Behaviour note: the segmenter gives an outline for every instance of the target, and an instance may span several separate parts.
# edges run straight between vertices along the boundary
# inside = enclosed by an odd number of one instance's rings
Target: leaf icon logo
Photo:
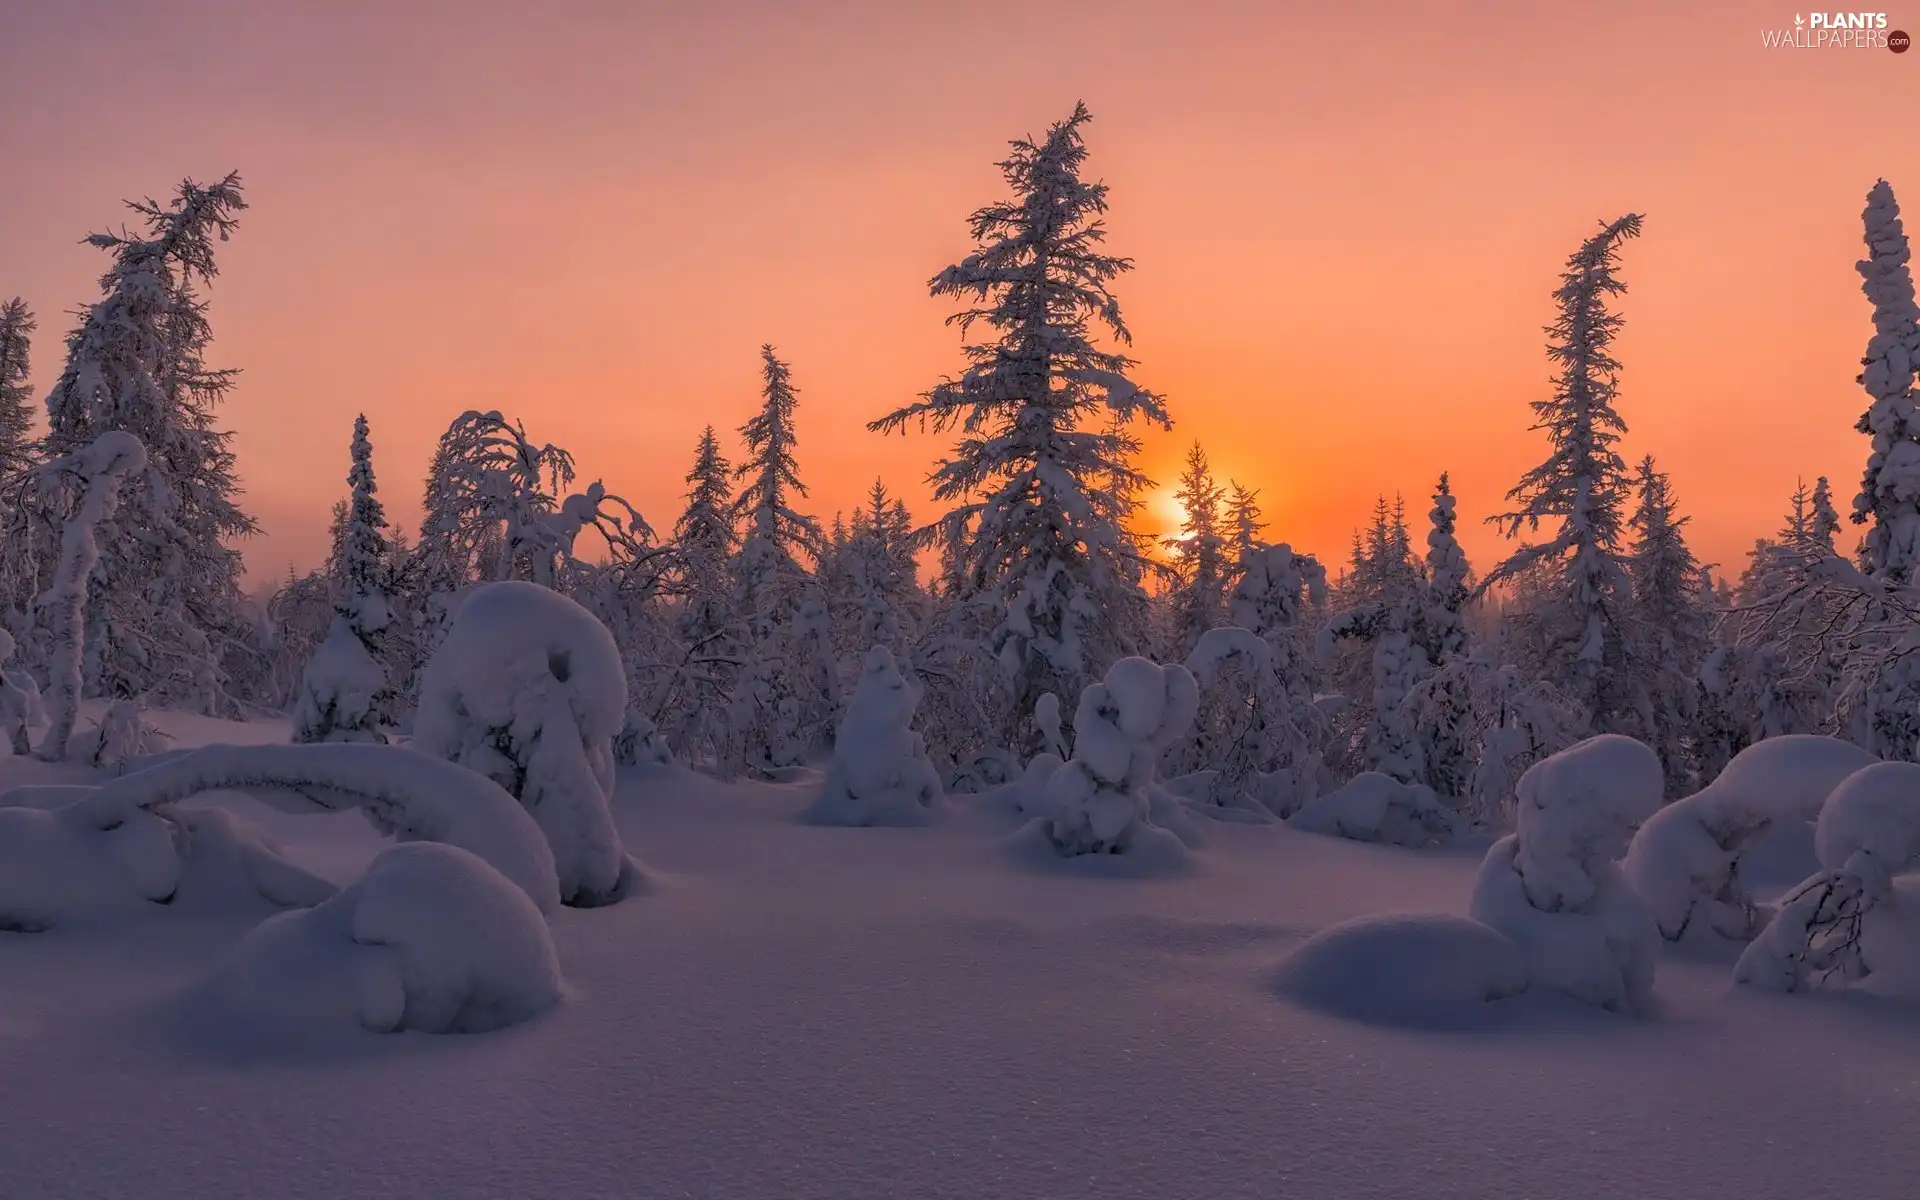
[[[1801,14],[1795,13],[1795,23],[1796,27],[1800,27],[1804,26],[1804,19]]]

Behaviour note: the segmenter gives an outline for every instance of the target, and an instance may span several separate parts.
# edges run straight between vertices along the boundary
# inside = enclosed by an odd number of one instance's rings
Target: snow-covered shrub
[[[1895,884],[1896,877],[1920,869],[1920,764],[1881,761],[1849,775],[1835,789],[1820,812],[1814,846],[1822,869],[1781,898],[1776,916],[1743,953],[1734,970],[1734,981],[1770,991],[1790,992],[1821,984],[1836,975],[1843,984],[1875,977],[1899,991],[1920,994],[1920,915]]]
[[[918,687],[902,676],[889,649],[876,645],[866,656],[861,675],[841,723],[822,792],[808,812],[809,819],[822,824],[866,826],[918,824],[930,819],[942,795],[940,778],[926,754],[924,740],[910,726],[921,695]]]
[[[1660,938],[1652,917],[1617,865],[1636,829],[1661,807],[1665,776],[1656,754],[1643,744],[1619,735],[1601,735],[1581,742],[1534,764],[1519,781],[1516,832],[1493,844],[1481,866],[1472,892],[1470,915],[1511,938],[1524,953],[1533,982],[1613,1011],[1644,1012],[1650,1003]]]
[[[544,916],[525,894],[481,859],[456,847],[421,843],[390,847],[377,856],[361,879],[316,907],[274,916],[251,931],[192,993],[197,1006],[218,1015],[226,1025],[282,1043],[317,1034],[362,1029],[373,1032],[480,1033],[512,1026],[545,1012],[562,998],[562,983],[555,948]]]
[[[608,630],[579,604],[538,585],[508,580],[475,588],[457,610],[446,636],[424,670],[412,744],[416,749],[460,764],[498,783],[530,811],[552,849],[564,904],[589,907],[618,900],[637,879],[637,868],[624,852],[608,805],[614,789],[613,738],[624,728],[627,684],[618,651]]]
[[[1748,942],[1766,923],[1772,912],[1749,895],[1740,868],[1746,853],[1767,833],[1798,822],[1809,827],[1836,786],[1855,772],[1877,761],[1869,752],[1839,739],[1809,735],[1789,735],[1762,740],[1736,755],[1709,786],[1658,811],[1637,833],[1623,863],[1625,872],[1653,914],[1664,938],[1675,941],[1700,924],[1727,938]]]
[[[1421,784],[1407,784],[1379,771],[1364,772],[1334,791],[1311,799],[1288,820],[1293,829],[1365,842],[1378,842],[1416,848],[1448,841],[1456,832],[1456,816],[1440,802],[1431,788]]]
[[[1198,705],[1198,692],[1192,675],[1180,664],[1161,666],[1141,657],[1129,657],[1112,664],[1103,681],[1084,688],[1075,717],[1073,757],[1048,779],[1049,814],[1044,827],[1055,849],[1062,855],[1125,853],[1143,828],[1151,827],[1149,786],[1155,778],[1155,765],[1164,747],[1187,732]]]
[[[303,671],[292,716],[296,742],[384,740],[375,727],[375,701],[388,687],[387,676],[347,617],[335,616],[328,633]]]
[[[59,561],[52,584],[37,602],[50,626],[53,645],[47,700],[49,728],[40,748],[40,756],[49,761],[62,761],[67,755],[81,696],[90,579],[100,560],[99,527],[113,517],[119,505],[120,489],[127,478],[145,469],[147,450],[134,435],[111,429],[80,450],[48,464],[43,470],[76,478],[80,489],[77,507],[63,526]]]
[[[162,751],[170,737],[147,723],[143,704],[132,698],[120,698],[111,702],[103,712],[98,722],[74,737],[69,745],[68,758],[73,762],[103,769],[119,769],[137,759]]]
[[[1523,993],[1529,985],[1527,961],[1513,940],[1480,922],[1446,914],[1411,913],[1364,916],[1324,928],[1297,948],[1283,965],[1275,982],[1278,992],[1300,1004],[1347,1019],[1395,1025],[1436,1026],[1466,1023],[1486,1014],[1487,1003]]]
[[[1284,636],[1277,643],[1238,626],[1225,626],[1203,633],[1185,662],[1200,691],[1193,738],[1171,757],[1182,774],[1213,771],[1205,799],[1221,807],[1255,809],[1285,817],[1319,794],[1324,776],[1319,750],[1326,736],[1327,720],[1297,677],[1293,687],[1275,671],[1275,663],[1291,663],[1291,640]]]
[[[31,734],[45,726],[46,718],[39,687],[31,675],[24,671],[0,669],[0,745],[10,749],[14,755],[25,756],[31,752]],[[4,629],[0,629],[0,664],[11,658],[16,648],[15,638]]]
[[[541,912],[556,908],[560,900],[552,853],[533,818],[496,784],[454,764],[406,748],[344,743],[311,745],[207,746],[96,785],[65,788],[53,796],[60,806],[50,810],[28,808],[46,788],[25,787],[0,794],[0,819],[15,827],[0,834],[0,921],[23,915],[25,925],[47,924],[35,914],[80,911],[126,891],[94,867],[62,868],[56,864],[82,854],[101,861],[102,846],[136,884],[133,891],[149,900],[166,903],[178,883],[182,862],[190,861],[195,820],[180,816],[172,806],[195,795],[218,790],[242,791],[289,813],[307,813],[359,808],[379,830],[404,842],[431,841],[455,845],[483,859],[526,893]],[[63,850],[77,842],[89,843],[84,851]]]

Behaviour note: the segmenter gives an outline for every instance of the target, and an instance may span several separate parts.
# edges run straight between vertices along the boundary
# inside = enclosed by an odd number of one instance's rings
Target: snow
[[[317,906],[271,917],[247,934],[185,1001],[192,1012],[216,1025],[223,1037],[278,1051],[340,1031],[451,1033],[486,1033],[525,1021],[555,1006],[563,992],[555,946],[543,916],[525,894],[480,859],[456,847],[414,842],[382,851],[359,881]]]
[[[1307,832],[1369,842],[1381,842],[1415,848],[1447,841],[1456,832],[1454,815],[1439,802],[1432,789],[1420,784],[1405,784],[1382,772],[1368,770],[1331,792],[1311,799],[1288,820],[1294,828]]]
[[[1530,980],[1522,951],[1511,940],[1480,922],[1451,915],[1413,913],[1359,917],[1332,925],[1306,940],[1284,963],[1276,981],[1280,994],[1329,1015],[1390,1025],[1443,1028],[1489,1018],[1488,1003],[1524,993]]]
[[[1127,853],[1139,837],[1165,842],[1151,818],[1156,763],[1162,751],[1190,728],[1199,701],[1194,677],[1180,664],[1164,666],[1136,656],[1115,662],[1102,681],[1084,688],[1075,717],[1073,757],[1046,780],[1050,814],[1043,820],[1047,838],[1063,856]]]
[[[59,840],[155,828],[154,809],[209,792],[241,790],[286,811],[301,813],[360,808],[376,828],[406,841],[439,841],[472,852],[520,887],[543,912],[554,907],[559,898],[553,858],[533,819],[498,786],[468,770],[407,748],[333,742],[319,745],[214,745],[163,759],[70,796],[51,816],[63,832]],[[29,802],[42,787],[23,789],[18,802],[14,792],[0,792],[0,815],[30,827],[15,804]],[[148,899],[163,900],[165,891],[154,885],[144,891]],[[142,877],[152,879],[163,872],[158,868],[142,868]],[[158,848],[158,838],[142,833],[141,842]],[[56,835],[39,831],[30,836],[52,841]],[[35,880],[40,874],[27,869],[20,878]]]
[[[1659,808],[1665,779],[1657,756],[1643,744],[1619,735],[1600,735],[1537,762],[1519,781],[1517,831],[1497,841],[1484,858],[1474,885],[1470,915],[1513,939],[1524,953],[1533,982],[1613,1012],[1649,1013],[1661,935],[1653,917],[1617,865],[1637,827]]]
[[[618,899],[638,878],[608,811],[614,768],[612,742],[626,724],[626,680],[618,650],[607,628],[576,602],[531,582],[505,581],[474,588],[457,609],[448,632],[423,672],[412,744],[419,750],[459,763],[501,784],[532,813],[552,849],[564,902],[590,907]]]
[[[901,674],[889,649],[878,645],[869,651],[859,680],[838,731],[833,757],[819,798],[809,811],[809,819],[822,824],[857,826],[919,824],[934,818],[943,793],[938,773],[927,756],[923,739],[909,727],[920,698],[920,690]]]
[[[1116,880],[1010,864],[1002,846],[1011,819],[968,797],[950,821],[872,839],[799,824],[818,782],[721,784],[675,767],[627,772],[611,809],[627,844],[643,844],[665,883],[646,903],[555,914],[550,927],[568,996],[537,1019],[478,1037],[375,1036],[360,1029],[361,997],[328,973],[366,950],[346,936],[300,939],[309,996],[284,979],[254,1008],[208,989],[268,909],[154,909],[138,923],[104,923],[70,936],[0,936],[0,1177],[10,1200],[195,1200],[212,1194],[388,1198],[402,1179],[408,1194],[507,1197],[578,1195],[985,1200],[1203,1196],[1215,1200],[1483,1200],[1490,1196],[1905,1200],[1920,1172],[1920,1149],[1907,1134],[1920,1014],[1877,1002],[1775,1003],[1728,986],[1727,964],[1671,954],[1660,964],[1656,1019],[1620,1022],[1535,988],[1489,1005],[1473,999],[1465,957],[1500,953],[1463,922],[1476,863],[1455,849],[1420,853],[1305,835],[1281,825],[1210,825],[1203,872]],[[243,814],[310,871],[351,887],[386,845],[351,813],[295,815],[228,792],[185,803],[176,811]],[[154,719],[184,743],[285,739],[286,723],[238,726],[162,713]],[[1303,967],[1318,960],[1320,979],[1377,980],[1379,1000],[1310,1006]],[[0,783],[89,783],[76,769],[4,758]],[[315,746],[300,753],[394,754],[378,746]],[[1816,1145],[1871,1148],[1816,1156]],[[460,946],[464,926],[434,931]],[[1360,918],[1363,932],[1325,933]]]
[[[1706,928],[1726,938],[1747,942],[1759,931],[1771,914],[1752,897],[1745,878],[1753,873],[1748,856],[1765,838],[1773,837],[1775,857],[1797,840],[1810,840],[1811,824],[1838,783],[1877,760],[1866,751],[1838,739],[1809,735],[1788,735],[1762,740],[1735,756],[1709,786],[1658,811],[1636,834],[1623,863],[1626,874],[1650,908],[1664,938],[1678,941],[1693,929]]]

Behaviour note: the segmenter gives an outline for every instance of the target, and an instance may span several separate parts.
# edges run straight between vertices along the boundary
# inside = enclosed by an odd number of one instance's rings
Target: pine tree
[[[1125,525],[1129,503],[1148,482],[1130,463],[1136,442],[1126,431],[1137,418],[1171,427],[1162,399],[1130,382],[1131,359],[1093,346],[1090,324],[1097,319],[1121,346],[1132,340],[1108,285],[1132,263],[1102,252],[1107,187],[1082,178],[1087,152],[1080,132],[1091,116],[1081,104],[1040,141],[1018,140],[1000,167],[1014,198],[980,208],[969,220],[978,249],[931,280],[933,295],[960,298],[969,305],[949,319],[965,333],[981,322],[995,337],[966,345],[969,368],[869,426],[878,431],[904,430],[912,422],[941,433],[958,427],[963,437],[933,474],[935,500],[956,505],[942,522],[949,530],[973,525],[973,538],[958,550],[960,584],[1002,614],[988,641],[1010,679],[1005,734],[1011,746],[1036,742],[1035,703],[1048,691],[1070,701],[1128,652],[1128,622],[1112,615],[1142,611],[1140,545]]]
[[[1872,307],[1875,331],[1862,360],[1864,370],[1857,378],[1872,402],[1855,427],[1872,438],[1871,451],[1853,508],[1853,522],[1870,525],[1861,550],[1862,571],[1900,587],[1912,583],[1920,554],[1920,413],[1916,412],[1915,372],[1920,369],[1920,311],[1909,266],[1910,253],[1893,190],[1883,179],[1870,192],[1863,216],[1869,257],[1856,265]]]
[[[1538,419],[1534,427],[1547,433],[1552,453],[1507,494],[1517,510],[1490,518],[1510,539],[1548,519],[1560,522],[1555,538],[1543,543],[1523,545],[1488,575],[1487,585],[1515,579],[1535,570],[1550,571],[1555,591],[1545,612],[1529,614],[1540,623],[1541,673],[1565,681],[1594,729],[1609,729],[1627,708],[1623,608],[1629,586],[1621,548],[1623,513],[1627,495],[1626,467],[1615,446],[1626,427],[1614,407],[1620,364],[1609,351],[1623,319],[1606,307],[1609,299],[1627,290],[1616,274],[1621,243],[1640,234],[1641,216],[1629,215],[1605,226],[1570,258],[1555,297],[1560,313],[1549,329],[1549,356],[1560,368],[1552,397],[1531,404]]]
[[[38,326],[23,299],[16,297],[0,307],[0,478],[12,477],[32,464],[34,458],[29,435],[32,422],[29,381],[30,369],[30,336]]]
[[[1711,644],[1710,615],[1701,585],[1702,569],[1685,542],[1684,529],[1691,518],[1677,516],[1668,476],[1656,470],[1653,458],[1647,455],[1637,466],[1638,504],[1629,521],[1636,536],[1629,561],[1635,635],[1636,719],[1632,732],[1656,750],[1666,770],[1668,796],[1684,795],[1693,790],[1696,776],[1690,756],[1691,735],[1698,712],[1698,676]]]
[[[67,338],[67,362],[47,401],[49,457],[73,454],[110,429],[135,435],[149,452],[143,482],[129,485],[125,503],[104,535],[98,572],[105,585],[90,593],[88,690],[100,694],[149,696],[219,713],[235,712],[219,663],[250,631],[240,585],[241,559],[223,540],[255,532],[256,524],[238,507],[231,434],[215,426],[217,406],[234,384],[236,372],[205,365],[211,330],[197,287],[215,279],[214,243],[228,239],[245,204],[237,173],[207,188],[187,180],[166,207],[148,199],[130,204],[145,233],[94,234],[88,243],[112,253],[114,263],[101,280],[105,297],[85,311],[81,325]]]
[[[350,445],[349,500],[336,506],[337,572],[333,579],[333,618],[327,635],[304,670],[293,714],[293,740],[298,743],[341,741],[385,741],[377,728],[389,686],[380,636],[393,620],[387,593],[387,570],[391,553],[384,507],[377,498],[368,423],[364,413],[356,418]]]
[[[1206,631],[1223,624],[1228,586],[1227,539],[1221,532],[1224,491],[1212,477],[1206,453],[1197,440],[1191,447],[1175,495],[1182,508],[1180,535],[1165,540],[1179,579],[1174,595],[1177,652],[1182,659]]]

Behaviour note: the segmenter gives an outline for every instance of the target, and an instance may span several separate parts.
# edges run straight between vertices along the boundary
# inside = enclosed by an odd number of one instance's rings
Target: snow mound
[[[608,805],[614,786],[614,741],[626,724],[625,670],[612,635],[590,612],[572,600],[534,584],[509,580],[474,588],[456,610],[449,632],[423,671],[412,745],[421,751],[460,764],[498,783],[530,811],[550,846],[564,904],[587,907],[617,901],[638,884],[638,868],[625,854]]]
[[[1376,842],[1416,848],[1442,843],[1456,834],[1456,819],[1429,787],[1405,784],[1381,772],[1367,771],[1332,792],[1312,798],[1287,823],[1301,831],[1365,842]]]
[[[1628,877],[1651,909],[1663,937],[1677,942],[1691,930],[1704,928],[1736,941],[1750,941],[1771,917],[1771,910],[1755,901],[1748,891],[1745,866],[1751,851],[1765,838],[1805,834],[1836,785],[1876,760],[1870,753],[1840,739],[1808,735],[1787,735],[1763,740],[1739,753],[1708,787],[1657,812],[1636,835],[1623,864]]]
[[[1897,884],[1898,877],[1920,869],[1920,764],[1881,761],[1856,772],[1837,785],[1821,812],[1814,835],[1821,870],[1782,897],[1776,917],[1745,950],[1734,969],[1734,981],[1764,990],[1790,992],[1836,980],[1843,983],[1870,980],[1907,994],[1920,994],[1920,905]]]
[[[852,826],[925,824],[934,817],[943,794],[938,772],[928,757],[923,739],[910,726],[921,697],[920,688],[901,674],[889,649],[875,646],[869,653],[839,729],[832,758],[821,793],[806,815],[814,823]]]
[[[1646,745],[1618,735],[1604,735],[1581,742],[1533,765],[1517,784],[1517,831],[1491,846],[1475,879],[1469,914],[1515,941],[1523,953],[1533,982],[1611,1011],[1645,1013],[1650,1009],[1660,936],[1652,915],[1616,864],[1638,826],[1659,808],[1665,782],[1658,756]]]
[[[1480,922],[1446,914],[1409,913],[1362,916],[1323,929],[1298,947],[1282,966],[1275,983],[1280,994],[1305,1007],[1334,1016],[1371,1023],[1417,1027],[1440,1027],[1469,1023],[1488,1014],[1488,1003],[1523,993],[1530,983],[1527,962],[1515,942]]]
[[[213,972],[190,992],[187,1000],[224,1035],[281,1047],[346,1031],[449,1033],[483,1033],[512,1026],[545,1012],[560,1000],[563,990],[556,952],[545,918],[524,892],[475,855],[447,844],[409,843],[383,850],[360,880],[317,907],[273,916],[249,933]]]
[[[101,812],[71,801],[56,808],[0,806],[0,931],[35,932],[88,926],[139,915],[155,904],[225,912],[263,903],[279,908],[319,904],[337,891],[332,884],[291,863],[269,837],[240,818],[218,810]]]
[[[1073,757],[1046,780],[1049,815],[1043,819],[1046,834],[1060,855],[1125,854],[1151,821],[1155,764],[1166,747],[1187,731],[1198,707],[1198,691],[1192,675],[1181,665],[1162,666],[1143,658],[1129,657],[1112,665],[1102,682],[1084,688],[1075,717]]]

